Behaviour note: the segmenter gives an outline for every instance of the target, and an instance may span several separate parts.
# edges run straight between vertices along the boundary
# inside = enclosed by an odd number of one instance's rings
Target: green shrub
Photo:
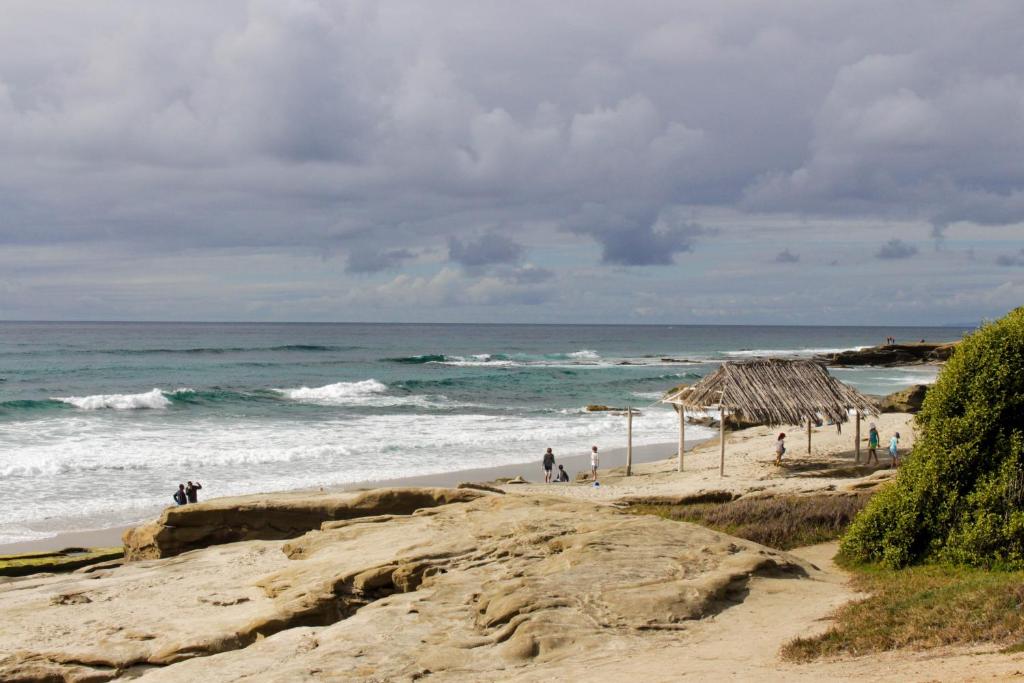
[[[893,568],[923,561],[941,561],[991,567],[1024,568],[1024,306],[970,335],[960,344],[930,390],[916,419],[918,438],[912,453],[906,458],[895,483],[878,494],[852,524],[841,545],[841,558],[853,562],[876,562]]]

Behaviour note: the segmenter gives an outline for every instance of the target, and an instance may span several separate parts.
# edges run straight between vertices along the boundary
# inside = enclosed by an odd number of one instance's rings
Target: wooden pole
[[[679,427],[678,450],[678,471],[682,472],[684,468],[685,434],[685,408],[682,404],[678,405],[679,415]]]
[[[860,463],[860,427],[861,417],[858,409],[855,414],[855,419],[856,423],[855,430],[855,462]]]
[[[632,411],[631,407],[627,407],[627,451],[626,476],[631,476],[632,456]]]
[[[807,453],[811,455],[811,448],[812,426],[812,422],[810,417],[808,417],[807,424]]]
[[[724,477],[724,467],[725,445],[725,427],[726,413],[724,404],[720,404],[720,476]]]

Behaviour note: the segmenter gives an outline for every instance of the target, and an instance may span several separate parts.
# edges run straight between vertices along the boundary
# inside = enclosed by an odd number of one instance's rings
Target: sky
[[[1001,315],[1024,302],[1024,5],[1016,0],[947,1],[777,0],[430,2],[280,0],[156,1],[4,0],[0,11],[0,320],[121,320],[843,324],[965,324]]]

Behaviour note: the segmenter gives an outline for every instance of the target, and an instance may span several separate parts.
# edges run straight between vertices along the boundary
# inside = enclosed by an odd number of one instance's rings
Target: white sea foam
[[[523,462],[551,445],[562,455],[585,453],[594,442],[610,449],[625,444],[625,424],[622,416],[555,412],[527,415],[449,414],[379,414],[314,421],[203,418],[186,421],[168,420],[123,421],[110,416],[69,414],[6,424],[0,440],[5,456],[0,474],[7,495],[0,498],[0,543],[69,530],[129,524],[159,512],[180,480],[201,480],[205,497],[369,481]],[[675,442],[677,423],[671,410],[655,408],[633,418],[635,445]],[[37,495],[45,480],[46,497]],[[33,505],[15,504],[31,498]]]
[[[136,394],[119,394],[93,395],[82,397],[56,397],[52,399],[72,405],[83,410],[98,410],[102,409],[123,410],[152,409],[163,409],[171,405],[171,401],[167,398],[162,390],[155,388],[148,392]]]
[[[808,348],[786,349],[748,349],[732,351],[726,351],[723,355],[731,357],[795,357],[819,355],[831,353],[838,353],[846,351],[860,351],[870,346],[853,346],[855,347],[835,348]]]
[[[388,390],[388,386],[374,378],[361,381],[351,382],[340,382],[313,388],[304,386],[299,388],[283,389],[276,390],[288,398],[299,401],[327,404],[345,404],[367,397],[382,394]]]
[[[600,355],[596,351],[584,349],[566,355],[570,358],[580,360],[596,360],[600,359]]]

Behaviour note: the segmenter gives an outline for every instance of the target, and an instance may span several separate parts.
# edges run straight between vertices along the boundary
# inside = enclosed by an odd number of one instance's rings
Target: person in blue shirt
[[[895,432],[893,436],[891,437],[889,447],[889,452],[892,462],[892,467],[898,467],[899,465],[898,447],[900,436],[899,432]]]

